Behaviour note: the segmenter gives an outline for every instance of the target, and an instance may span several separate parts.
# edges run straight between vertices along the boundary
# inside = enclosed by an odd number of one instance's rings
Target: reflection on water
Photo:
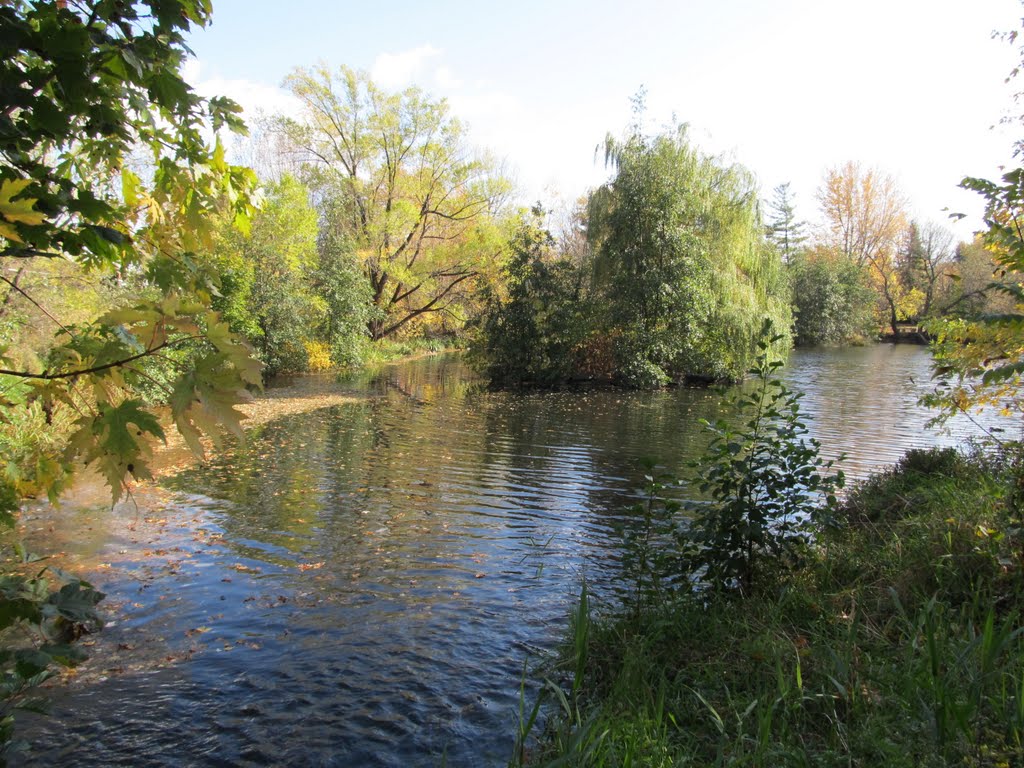
[[[60,543],[74,555],[77,540],[104,559],[93,578],[109,593],[118,621],[99,637],[92,663],[71,684],[53,689],[55,718],[29,721],[26,735],[41,746],[29,762],[63,762],[79,755],[103,765],[219,765],[458,766],[503,765],[510,754],[522,663],[553,649],[584,573],[600,595],[614,575],[623,515],[641,482],[640,459],[649,455],[678,470],[705,445],[697,420],[719,416],[719,395],[707,389],[637,394],[607,390],[535,393],[490,392],[467,373],[459,357],[438,357],[395,366],[350,382],[317,384],[362,394],[351,403],[281,418],[253,430],[245,444],[138,495],[141,509],[91,510],[91,535]],[[957,422],[948,436],[924,430],[929,414],[915,404],[928,379],[928,353],[915,347],[881,347],[796,353],[785,373],[792,387],[804,391],[809,424],[829,455],[847,454],[845,469],[855,477],[899,457],[910,446],[959,442],[974,428]]]

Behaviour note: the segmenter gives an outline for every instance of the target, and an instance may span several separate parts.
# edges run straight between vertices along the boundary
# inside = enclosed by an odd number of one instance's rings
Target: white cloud
[[[463,88],[463,81],[454,75],[450,68],[446,66],[441,66],[434,72],[434,79],[440,88],[446,90],[456,90]]]
[[[293,115],[301,108],[298,100],[280,87],[249,80],[204,76],[202,63],[197,59],[192,58],[186,61],[182,69],[183,77],[199,95],[208,98],[219,96],[230,98],[243,107],[245,119],[250,119],[260,113]]]
[[[441,50],[429,45],[424,45],[414,49],[397,53],[383,53],[378,55],[371,68],[371,76],[375,83],[386,89],[393,89],[411,85],[423,79],[428,62],[442,54]]]

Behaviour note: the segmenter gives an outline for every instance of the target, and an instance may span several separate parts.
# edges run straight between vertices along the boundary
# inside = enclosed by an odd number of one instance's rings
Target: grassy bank
[[[432,338],[417,338],[402,340],[380,340],[369,345],[363,363],[363,367],[369,367],[393,362],[422,355],[454,350],[458,348],[456,340],[451,337],[436,337]]]
[[[1024,663],[1021,611],[1022,534],[1014,503],[1012,461],[1004,455],[961,454],[948,450],[912,451],[895,467],[850,490],[833,525],[822,530],[801,565],[761,573],[757,589],[747,594],[683,590],[597,618],[590,618],[585,595],[563,656],[561,685],[547,684],[549,718],[545,727],[537,720],[513,762],[518,765],[621,766],[725,765],[734,766],[1010,766],[1024,764]]]

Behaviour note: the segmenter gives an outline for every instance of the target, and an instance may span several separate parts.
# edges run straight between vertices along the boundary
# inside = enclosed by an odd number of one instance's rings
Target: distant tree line
[[[909,219],[906,200],[891,177],[852,162],[827,171],[817,196],[825,226],[814,234],[806,223],[796,217],[794,200],[786,183],[775,188],[765,207],[768,213],[766,233],[786,263],[792,292],[794,341],[799,345],[858,343],[878,336],[879,332],[897,334],[902,325],[922,326],[940,317],[972,317],[1008,309],[1011,303],[1007,296],[990,288],[994,281],[1009,285],[1016,277],[998,265],[997,256],[981,238],[958,244],[950,231],[935,222],[922,223]]]
[[[260,177],[262,203],[246,220],[234,213],[231,188],[209,191],[222,199],[194,217],[204,234],[189,256],[210,282],[210,305],[235,333],[249,341],[266,375],[358,367],[383,344],[426,342],[470,346],[475,360],[497,382],[551,385],[577,380],[603,381],[638,387],[737,378],[747,371],[764,318],[798,345],[854,343],[940,316],[972,317],[997,310],[1008,300],[986,290],[995,269],[989,249],[979,241],[959,245],[940,225],[909,221],[905,200],[890,177],[852,164],[828,171],[817,196],[825,226],[815,231],[801,219],[787,184],[762,202],[751,172],[700,151],[680,125],[649,135],[638,124],[604,143],[609,180],[564,211],[522,210],[508,204],[513,188],[500,163],[474,146],[444,100],[434,100],[415,87],[392,93],[379,88],[364,71],[318,67],[295,70],[284,83],[302,107],[297,114],[262,119],[238,150]],[[88,321],[123,303],[152,294],[154,281],[174,279],[170,268],[151,276],[128,264],[106,276],[54,260],[12,262],[0,302],[0,327],[13,357],[31,367],[52,355],[53,336],[34,321],[40,310],[25,295],[73,322]],[[185,368],[197,361],[197,345],[184,343],[138,363],[137,391],[153,402],[165,399],[173,377],[161,360]],[[157,210],[142,191],[170,170],[137,154],[125,159],[123,188],[128,202],[143,210]],[[81,289],[72,296],[62,289],[72,279]]]

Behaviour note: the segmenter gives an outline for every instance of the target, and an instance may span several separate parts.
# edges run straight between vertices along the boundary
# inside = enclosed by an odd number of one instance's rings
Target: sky
[[[981,226],[979,197],[956,187],[965,175],[995,178],[1012,159],[1012,145],[1023,127],[998,125],[1002,116],[1014,114],[1013,85],[1003,81],[1021,57],[1009,43],[992,39],[992,32],[1019,28],[1024,8],[1018,0],[701,0],[520,0],[510,3],[452,0],[391,0],[382,4],[310,0],[215,0],[212,24],[189,37],[196,58],[186,66],[186,77],[202,95],[228,95],[252,113],[297,110],[280,83],[292,69],[321,63],[367,70],[380,86],[395,90],[415,84],[435,98],[447,98],[452,113],[468,124],[471,141],[505,160],[517,183],[521,202],[554,205],[573,200],[609,177],[597,148],[607,134],[621,135],[631,119],[631,98],[642,87],[646,92],[645,126],[655,131],[675,118],[690,125],[690,138],[703,150],[744,165],[756,175],[764,198],[777,185],[789,181],[800,219],[819,220],[815,194],[826,170],[852,160],[894,176],[917,220],[944,223],[964,239]],[[969,214],[959,225],[948,220],[950,210]]]

